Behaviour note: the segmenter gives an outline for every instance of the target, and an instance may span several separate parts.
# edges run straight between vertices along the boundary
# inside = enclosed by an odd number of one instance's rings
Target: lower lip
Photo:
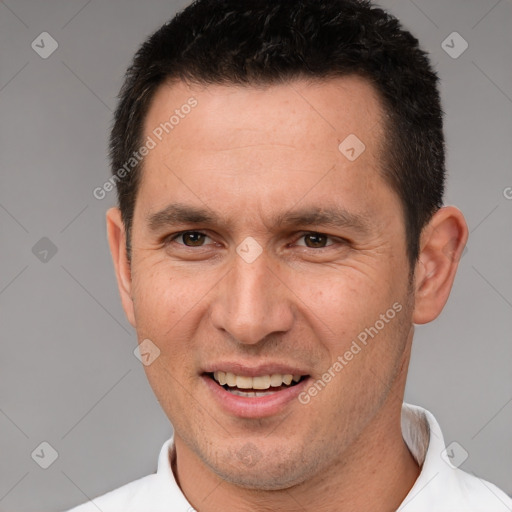
[[[259,418],[272,416],[280,412],[297,397],[306,386],[310,378],[305,379],[293,386],[266,396],[256,397],[244,397],[233,394],[226,390],[210,377],[206,375],[202,375],[201,377],[212,394],[223,410],[229,414],[245,418]]]

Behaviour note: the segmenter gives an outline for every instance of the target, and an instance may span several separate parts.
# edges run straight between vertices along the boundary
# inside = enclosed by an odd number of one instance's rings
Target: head
[[[366,2],[353,0],[198,0],[144,42],[127,73],[111,134],[112,171],[117,178],[119,208],[108,211],[108,230],[123,306],[141,342],[147,338],[161,352],[146,370],[151,385],[174,427],[178,446],[219,476],[239,485],[263,489],[282,488],[312,477],[333,464],[348,463],[355,455],[354,445],[364,432],[376,438],[389,421],[385,412],[400,410],[414,324],[434,320],[446,303],[467,232],[461,213],[442,204],[445,171],[442,116],[436,75],[417,41],[392,16]],[[298,373],[301,393],[282,405],[246,408],[224,407],[211,373],[225,370],[241,376]]]
[[[406,235],[408,256],[412,268],[417,258],[420,232],[435,211],[442,206],[445,175],[443,123],[436,75],[418,42],[409,32],[402,30],[398,20],[368,2],[358,0],[265,2],[252,0],[247,2],[204,0],[192,4],[159,30],[143,44],[129,69],[121,92],[110,142],[112,169],[114,176],[144,144],[144,125],[151,102],[156,92],[164,83],[179,80],[199,84],[266,86],[292,82],[298,79],[327,80],[334,77],[357,75],[372,84],[383,108],[385,136],[380,172],[399,197]],[[119,204],[127,231],[128,256],[131,252],[131,226],[144,162],[135,165],[117,184]]]

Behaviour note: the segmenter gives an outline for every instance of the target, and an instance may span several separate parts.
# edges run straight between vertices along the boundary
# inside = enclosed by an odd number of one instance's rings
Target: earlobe
[[[415,270],[415,307],[412,321],[417,324],[427,323],[435,319],[441,312],[449,296],[453,283],[458,265],[468,238],[468,228],[462,213],[456,207],[448,206],[442,208],[436,212],[429,223],[423,230],[420,243],[420,252]]]
[[[106,216],[107,232],[108,240],[112,257],[122,304],[122,305],[128,320],[133,327],[136,327],[132,296],[131,268],[127,258],[126,249],[126,232],[119,208],[113,207],[108,210]]]

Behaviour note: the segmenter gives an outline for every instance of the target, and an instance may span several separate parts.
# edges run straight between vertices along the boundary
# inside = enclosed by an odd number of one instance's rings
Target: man
[[[113,182],[117,184],[119,207],[107,211],[108,235],[124,311],[136,330],[149,382],[175,430],[161,450],[157,472],[74,509],[78,512],[236,511],[512,511],[512,500],[494,486],[451,466],[439,426],[428,410],[402,403],[415,324],[432,322],[445,306],[469,232],[461,212],[452,206],[443,206],[444,146],[437,78],[419,44],[394,18],[369,3],[355,0],[198,0],[144,42],[127,74],[111,135]]]

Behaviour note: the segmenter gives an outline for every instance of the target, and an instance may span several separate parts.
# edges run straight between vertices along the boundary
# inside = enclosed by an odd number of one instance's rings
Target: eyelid
[[[295,243],[302,238],[308,235],[317,235],[325,237],[333,242],[325,247],[314,248],[308,247],[305,245],[298,245],[317,252],[323,249],[336,245],[336,243],[346,244],[350,242],[345,239],[317,231],[303,231],[297,234],[300,236],[294,236]],[[185,231],[176,232],[164,237],[163,241],[164,245],[168,245],[169,243],[174,242],[181,236],[188,233],[192,233],[201,234],[210,239],[213,240],[211,236],[206,232],[202,230],[183,230]],[[176,242],[177,244],[191,249],[201,247],[205,247],[207,244],[200,246],[188,246],[182,243]]]
[[[201,234],[208,238],[213,239],[206,232],[199,230],[192,230],[187,230],[182,231],[174,233],[173,233],[164,237],[163,240],[164,245],[166,245],[174,241],[181,236],[188,233],[194,233]],[[179,246],[180,245],[189,248],[195,248],[192,246],[188,246],[182,243],[177,242]],[[195,246],[198,247],[205,247],[203,246]]]
[[[311,248],[304,245],[299,246],[301,247],[305,247],[308,249],[312,249],[318,251],[322,249],[325,249],[334,245],[337,243],[346,243],[347,241],[341,238],[326,234],[326,233],[315,231],[305,231],[298,234],[300,235],[295,239],[296,241],[308,235],[317,235],[325,237],[333,242],[333,243],[325,247],[315,248]]]

